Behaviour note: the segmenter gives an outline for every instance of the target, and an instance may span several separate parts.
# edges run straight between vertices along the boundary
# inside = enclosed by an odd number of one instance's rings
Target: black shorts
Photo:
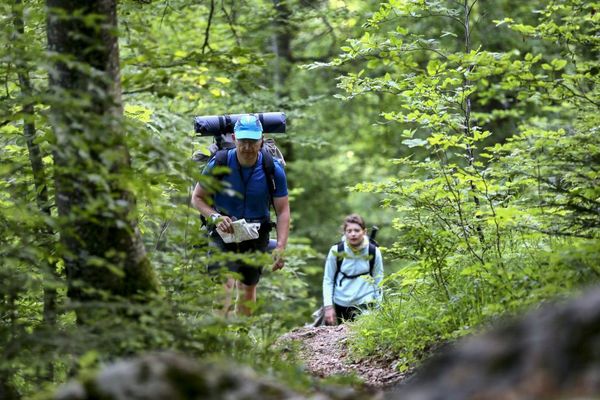
[[[365,304],[347,307],[339,305],[334,303],[335,312],[336,312],[337,323],[340,324],[346,321],[353,321],[356,317],[360,313],[367,309],[367,305]]]
[[[210,235],[212,245],[216,247],[221,251],[235,253],[249,253],[257,251],[266,253],[269,242],[269,234],[271,230],[271,222],[262,223],[259,232],[259,238],[238,243],[224,243],[222,239],[215,230]],[[252,265],[248,265],[241,260],[234,260],[225,262],[213,263],[209,264],[207,269],[209,273],[216,273],[221,269],[226,268],[230,271],[240,274],[242,277],[241,282],[246,285],[254,285],[258,283],[262,272],[262,268]]]

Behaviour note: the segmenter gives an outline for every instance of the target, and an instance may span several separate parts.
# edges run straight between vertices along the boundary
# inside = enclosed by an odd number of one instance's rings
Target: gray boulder
[[[578,298],[565,303],[544,306],[520,319],[499,326],[486,333],[470,337],[458,342],[423,366],[413,380],[387,397],[400,400],[481,400],[560,399],[600,399],[600,290],[596,289]]]
[[[273,381],[260,377],[249,368],[229,363],[199,363],[182,355],[169,352],[146,355],[108,365],[95,375],[79,381],[72,381],[60,388],[53,399],[57,400],[193,400],[198,399],[213,400],[260,400],[296,400],[303,399],[326,400],[330,399],[347,400],[365,398],[351,389],[305,396],[297,393]]]

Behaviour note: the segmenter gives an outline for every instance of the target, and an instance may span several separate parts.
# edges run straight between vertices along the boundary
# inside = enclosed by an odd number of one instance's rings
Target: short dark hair
[[[366,224],[363,218],[359,215],[355,213],[345,216],[344,221],[342,227],[342,229],[344,232],[348,224],[352,223],[357,224],[364,230],[366,229]]]

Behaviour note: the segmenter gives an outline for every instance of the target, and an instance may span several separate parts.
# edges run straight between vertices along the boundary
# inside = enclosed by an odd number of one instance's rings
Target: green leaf
[[[408,146],[410,148],[418,147],[422,147],[426,145],[428,142],[429,141],[425,140],[419,138],[416,138],[412,139],[407,139],[402,141],[402,144],[404,144]]]
[[[551,61],[551,65],[552,64],[554,70],[558,70],[556,71],[563,69],[567,64],[567,60],[561,59],[555,59]]]

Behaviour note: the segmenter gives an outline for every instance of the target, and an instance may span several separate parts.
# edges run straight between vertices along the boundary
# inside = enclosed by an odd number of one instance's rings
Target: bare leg
[[[236,282],[234,278],[228,278],[223,287],[222,307],[218,312],[218,314],[225,318],[227,318],[232,310],[232,291],[234,290]]]
[[[249,307],[250,303],[256,303],[256,291],[257,285],[246,285],[238,281],[238,287],[241,291],[241,300],[238,304],[239,311],[244,315],[248,316],[251,315],[252,311],[251,307]]]

